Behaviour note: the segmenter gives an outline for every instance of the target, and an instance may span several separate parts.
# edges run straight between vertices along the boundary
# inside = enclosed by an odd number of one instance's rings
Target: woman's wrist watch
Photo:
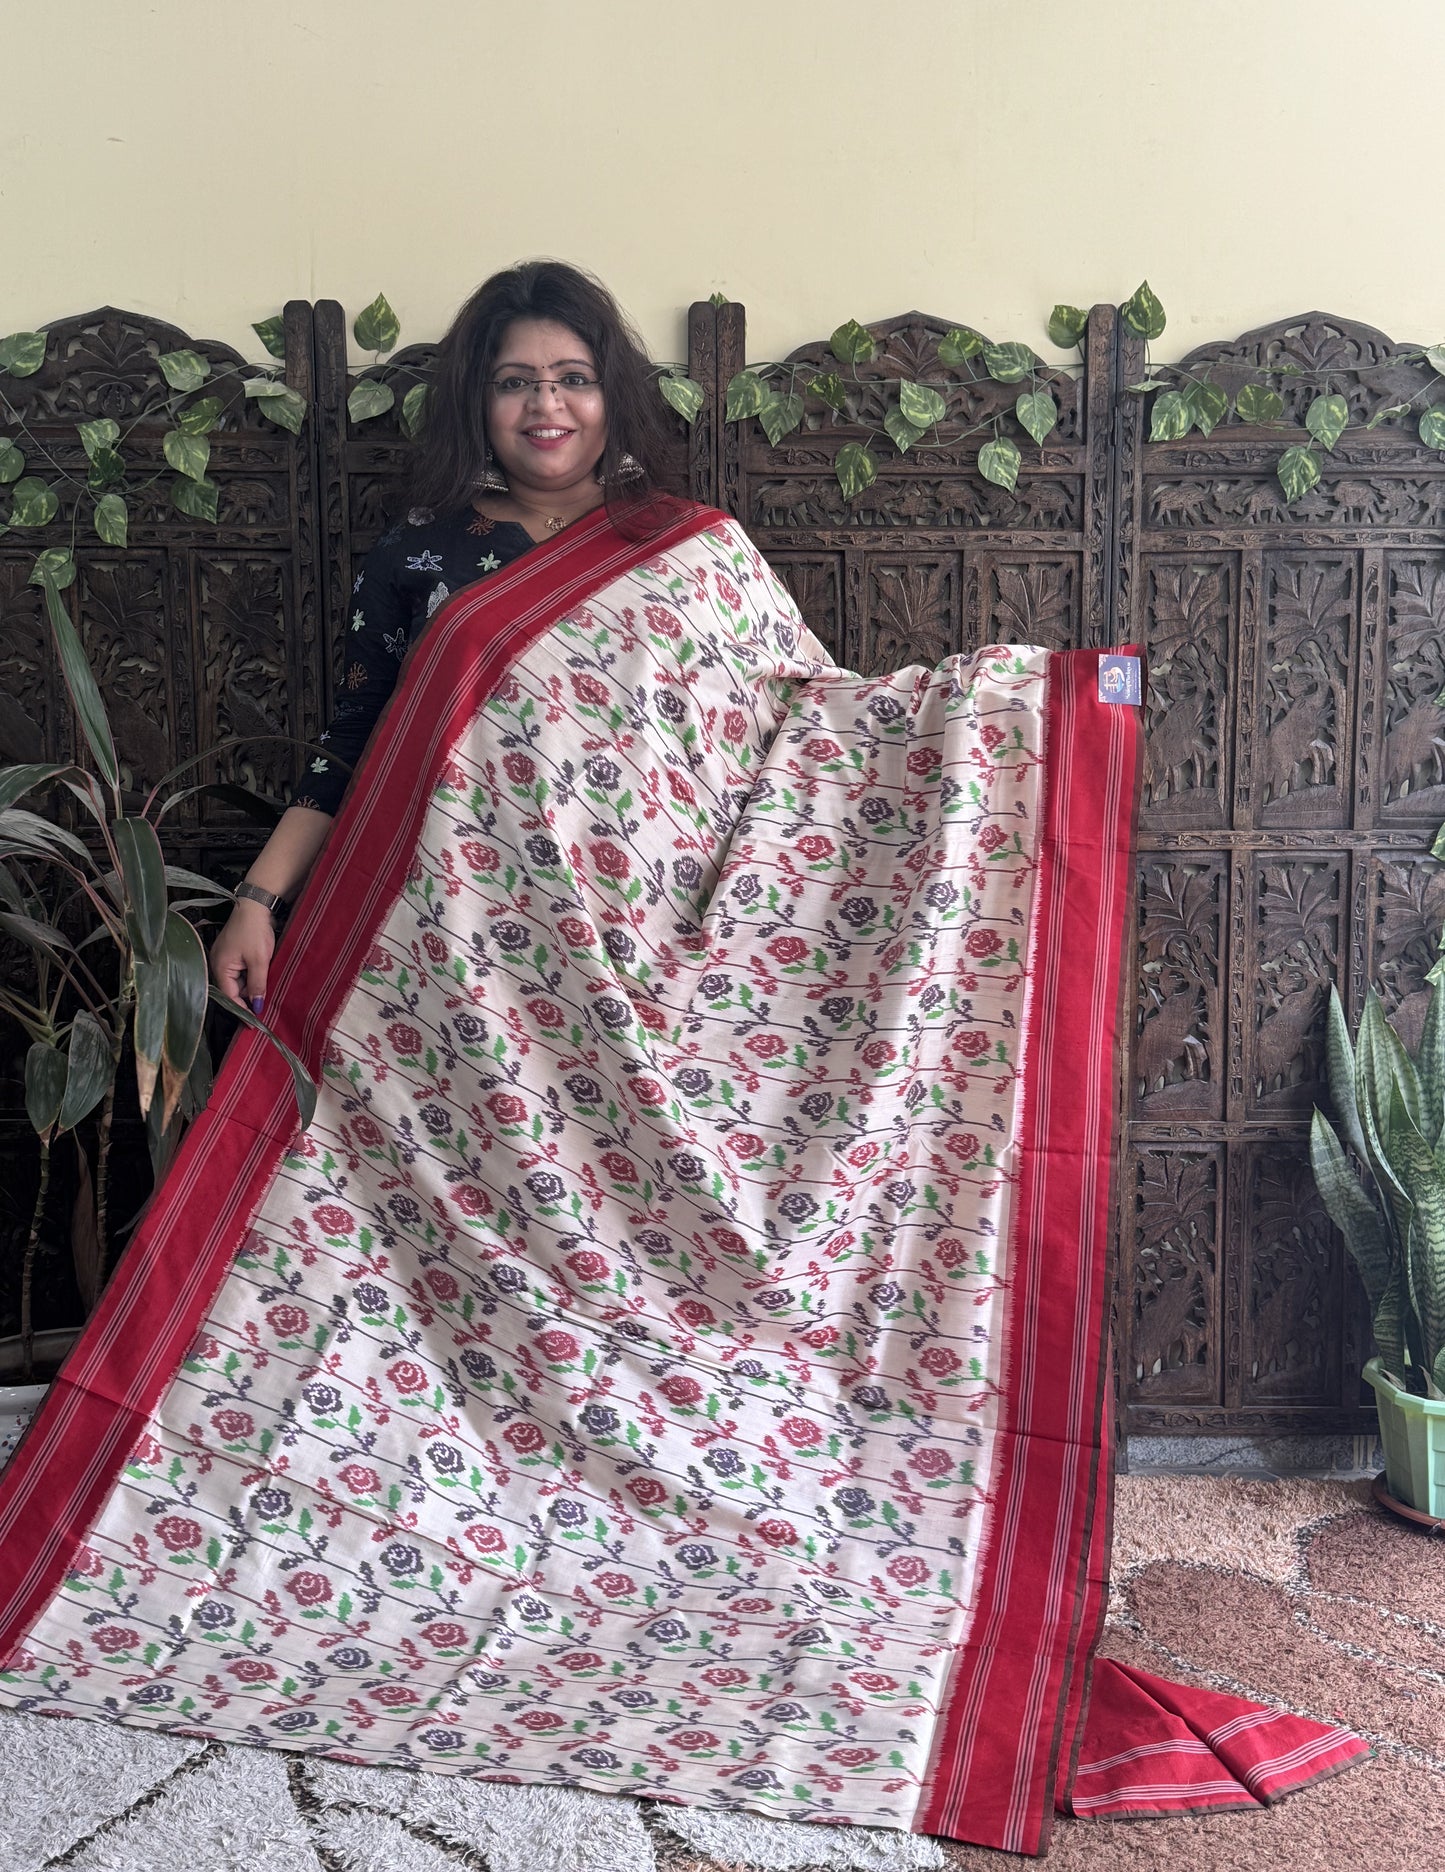
[[[249,881],[243,881],[235,887],[234,896],[237,900],[250,900],[262,904],[274,917],[286,909],[286,900],[282,896]]]

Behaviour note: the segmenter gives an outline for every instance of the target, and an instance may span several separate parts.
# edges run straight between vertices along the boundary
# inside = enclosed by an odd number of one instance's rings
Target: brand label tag
[[[1142,704],[1142,685],[1140,659],[1132,655],[1106,655],[1101,657],[1098,668],[1098,693],[1100,702],[1138,706]]]

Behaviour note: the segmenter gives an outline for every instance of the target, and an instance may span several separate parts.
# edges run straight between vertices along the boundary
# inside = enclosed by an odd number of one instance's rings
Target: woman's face
[[[503,333],[487,394],[487,428],[492,450],[510,482],[545,496],[574,488],[594,473],[606,443],[606,422],[596,360],[590,348],[570,329],[554,321],[526,319],[514,322]]]

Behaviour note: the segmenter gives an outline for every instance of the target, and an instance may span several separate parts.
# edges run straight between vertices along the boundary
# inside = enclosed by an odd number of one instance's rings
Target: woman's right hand
[[[270,912],[264,905],[244,898],[236,902],[231,915],[212,943],[209,960],[212,977],[223,995],[259,1015],[263,1012],[270,962],[276,946],[276,933]]]

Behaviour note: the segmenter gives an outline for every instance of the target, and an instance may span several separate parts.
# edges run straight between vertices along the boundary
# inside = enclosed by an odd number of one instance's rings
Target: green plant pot
[[[1427,1399],[1402,1391],[1381,1371],[1378,1358],[1369,1359],[1362,1374],[1376,1392],[1380,1434],[1384,1449],[1388,1487],[1393,1498],[1432,1517],[1445,1518],[1445,1401]]]

